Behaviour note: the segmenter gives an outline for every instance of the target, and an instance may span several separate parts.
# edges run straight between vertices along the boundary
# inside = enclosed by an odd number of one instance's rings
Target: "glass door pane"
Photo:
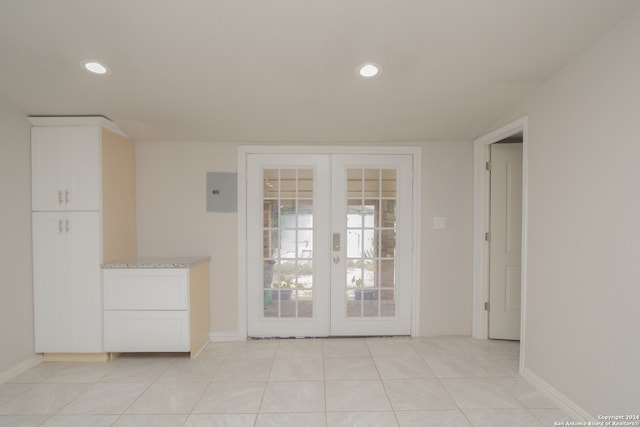
[[[313,268],[313,169],[290,169],[264,169],[263,174],[263,273],[263,315],[267,318],[309,318],[313,316],[313,289],[314,285]]]
[[[346,214],[347,234],[346,303],[346,317],[394,317],[396,312],[395,296],[396,278],[395,273],[396,223],[397,189],[396,171],[392,169],[372,168],[348,168],[347,173],[347,210]]]

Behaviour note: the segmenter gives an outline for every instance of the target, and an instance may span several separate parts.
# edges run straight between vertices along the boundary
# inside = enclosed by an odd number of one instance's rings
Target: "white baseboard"
[[[563,410],[572,418],[578,421],[595,421],[597,420],[586,411],[566,396],[536,374],[525,367],[522,373],[522,377],[553,401],[559,408]]]
[[[4,371],[0,372],[0,384],[1,384],[21,374],[31,368],[43,362],[43,358],[41,354],[37,354],[12,367]]]
[[[240,338],[237,332],[233,331],[234,332],[210,332],[209,337],[211,342],[219,342],[236,341],[240,341]]]

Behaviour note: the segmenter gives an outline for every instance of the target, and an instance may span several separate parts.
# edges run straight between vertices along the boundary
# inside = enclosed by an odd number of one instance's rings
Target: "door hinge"
[[[485,170],[489,171],[490,173],[491,169],[491,162],[487,161],[485,164]]]
[[[491,237],[490,232],[486,232],[485,235],[485,241],[490,241],[491,239]]]
[[[490,302],[485,302],[484,305],[484,310],[488,312],[490,311]]]

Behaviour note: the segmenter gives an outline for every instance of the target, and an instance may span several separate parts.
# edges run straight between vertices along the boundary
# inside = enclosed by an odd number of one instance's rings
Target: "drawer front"
[[[184,269],[103,269],[104,310],[188,310],[188,270]]]
[[[184,311],[104,311],[104,351],[111,352],[178,352],[189,351],[189,327],[188,312]]]

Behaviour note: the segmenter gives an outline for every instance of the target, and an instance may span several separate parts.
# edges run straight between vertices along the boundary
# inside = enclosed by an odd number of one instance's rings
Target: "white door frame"
[[[473,338],[488,339],[488,314],[484,309],[484,303],[488,301],[489,291],[489,246],[485,238],[485,234],[489,229],[490,200],[489,195],[490,178],[485,169],[486,162],[490,159],[490,145],[519,132],[523,133],[522,220],[521,296],[520,366],[520,374],[523,370],[525,351],[525,339],[527,271],[527,245],[528,161],[528,117],[523,117],[474,140],[474,234],[473,279],[473,315],[472,334]]]
[[[412,263],[413,267],[411,289],[412,296],[411,317],[411,336],[419,336],[420,316],[420,285],[421,235],[421,169],[422,151],[420,146],[405,146],[327,145],[242,145],[238,146],[237,166],[238,174],[238,274],[238,285],[237,289],[238,299],[238,340],[246,340],[248,336],[247,307],[247,210],[246,202],[247,155],[252,154],[379,154],[407,154],[412,156],[413,162],[413,173],[412,196],[414,214],[413,219],[413,242]]]

